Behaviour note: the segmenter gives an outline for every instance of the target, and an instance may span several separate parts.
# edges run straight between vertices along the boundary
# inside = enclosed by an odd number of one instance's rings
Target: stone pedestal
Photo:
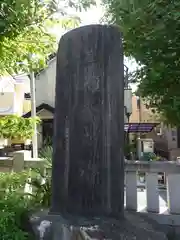
[[[105,239],[112,240],[168,240],[165,234],[162,230],[157,223],[151,220],[147,221],[140,217],[135,213],[131,213],[125,212],[125,216],[124,220],[120,220],[102,217],[90,218],[84,218],[80,216],[76,217],[71,215],[49,215],[45,212],[41,212],[32,216],[31,221],[37,240],[96,240],[94,239],[101,240]]]

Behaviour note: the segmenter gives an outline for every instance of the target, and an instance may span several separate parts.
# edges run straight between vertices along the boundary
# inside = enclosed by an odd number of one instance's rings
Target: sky
[[[78,12],[70,12],[70,14],[77,16],[81,19],[80,27],[81,26],[92,24],[96,24],[100,23],[101,20],[104,15],[105,10],[104,9],[101,4],[100,0],[96,0],[96,6],[91,7],[91,8],[86,11]],[[125,59],[124,62],[127,67],[128,67],[130,72],[134,71],[137,67],[137,65],[135,61],[127,59]],[[136,84],[132,84],[131,87],[133,91],[135,91],[137,87],[136,88]],[[58,35],[58,37],[59,39],[61,35],[67,31],[62,30]],[[54,30],[57,31],[57,30],[58,29]]]
[[[105,11],[101,5],[101,4],[99,1],[95,4],[98,6],[93,7],[86,12],[82,12],[78,14],[81,20],[81,26],[91,24],[98,24],[102,18],[104,14],[104,10]],[[126,58],[124,61],[125,65],[128,67],[130,72],[136,70],[137,66],[135,60],[130,60]],[[134,92],[137,88],[136,84],[131,84],[131,87]]]
[[[84,11],[78,14],[81,20],[81,25],[85,25],[92,24],[100,23],[100,21],[104,14],[104,10],[99,1],[97,1],[96,4],[96,6],[94,6],[89,9],[86,12]]]

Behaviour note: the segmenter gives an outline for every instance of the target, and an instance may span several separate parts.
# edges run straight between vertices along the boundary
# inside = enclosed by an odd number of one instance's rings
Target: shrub
[[[9,115],[11,116],[5,116],[0,119],[0,137],[2,138],[13,139],[17,138],[26,140],[27,139],[31,139],[34,133],[34,125],[35,123],[38,124],[40,123],[40,119],[38,117],[34,118],[24,118],[19,116],[13,115]]]
[[[39,203],[41,207],[48,207],[50,206],[51,192],[51,177],[49,173],[49,169],[50,171],[52,167],[52,155],[53,151],[52,146],[45,146],[40,152],[39,154],[40,158],[44,159],[45,161],[45,166],[46,172],[45,170],[40,168],[36,168],[32,169],[33,175],[32,173],[31,184],[33,189],[33,193],[32,195],[34,199],[35,203],[35,205],[39,205]]]
[[[39,153],[39,157],[45,160],[45,167],[47,168],[51,168],[52,166],[52,158],[53,150],[52,146],[46,145]]]
[[[28,171],[24,171],[20,173],[10,172],[12,173],[0,173],[0,198],[3,198],[6,193],[10,193],[14,192],[14,191],[23,193],[26,182],[29,175],[29,173]]]
[[[19,173],[0,173],[0,240],[27,240],[30,236],[26,227],[24,229],[23,225],[28,219],[28,212],[33,210],[36,208],[50,207],[51,189],[51,177],[43,169],[39,168],[35,168],[30,171],[26,171]],[[40,153],[40,157],[46,160],[45,167],[51,169],[52,163],[52,146],[46,146]],[[32,193],[24,193],[26,183],[31,184],[33,192]],[[29,182],[29,175],[32,178]],[[23,216],[25,216],[25,222],[23,217]]]
[[[1,240],[24,240],[28,239],[29,235],[27,232],[23,231],[22,223],[22,215],[29,211],[31,204],[29,199],[22,195],[18,194],[15,192],[13,193],[7,193],[0,201],[0,232]]]
[[[3,240],[24,240],[28,239],[29,235],[27,233],[23,231],[21,227],[22,223],[21,218],[22,214],[23,214],[28,211],[31,207],[30,199],[26,197],[24,193],[24,189],[29,173],[29,171],[25,172],[17,173],[0,173],[0,239]]]

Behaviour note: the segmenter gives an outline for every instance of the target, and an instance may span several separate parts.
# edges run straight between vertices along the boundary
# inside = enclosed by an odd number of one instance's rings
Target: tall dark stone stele
[[[123,152],[124,130],[124,85],[123,54],[121,34],[116,26],[89,25],[70,31],[61,38],[57,56],[56,102],[55,107],[54,148],[52,179],[52,200],[51,213],[68,213],[80,215],[104,215],[109,214],[113,216],[123,216],[124,202],[124,161]]]

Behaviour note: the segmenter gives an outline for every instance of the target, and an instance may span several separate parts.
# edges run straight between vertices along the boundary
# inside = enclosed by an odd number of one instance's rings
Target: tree
[[[13,38],[15,36],[20,32],[26,27],[31,25],[38,24],[42,23],[42,19],[46,18],[49,14],[51,15],[55,10],[55,2],[49,1],[43,1],[35,0],[31,1],[27,0],[1,0],[0,3],[0,19],[1,25],[0,23],[1,43],[4,37],[9,37]]]
[[[74,19],[65,19],[67,20],[55,21],[56,20],[45,21],[44,26],[38,27],[40,26],[35,26],[29,27],[25,29],[14,38],[13,39],[9,38],[4,38],[2,45],[1,51],[0,66],[0,74],[5,74],[6,72],[10,74],[21,72],[28,72],[30,67],[31,70],[38,71],[44,67],[50,54],[56,51],[57,45],[57,40],[55,35],[49,31],[49,23],[51,27],[59,26],[59,28],[64,27],[70,27],[77,26],[79,22]]]
[[[157,109],[167,121],[170,124],[178,126],[180,125],[180,50],[180,1],[178,0],[171,1],[167,0],[156,0],[152,1],[148,0],[106,0],[107,13],[111,16],[110,21],[119,25],[123,33],[124,41],[124,48],[126,56],[130,56],[134,58],[141,67],[136,73],[136,80],[139,84],[139,91],[142,97],[146,98],[146,102],[153,108]]]
[[[49,55],[56,50],[57,38],[51,33],[50,28],[55,25],[59,25],[59,27],[63,27],[76,26],[78,23],[78,19],[74,17],[73,18],[69,17],[61,19],[60,17],[65,14],[65,11],[68,6],[79,9],[88,7],[94,2],[90,0],[85,0],[77,2],[69,1],[60,1],[61,5],[53,0],[35,0],[31,1],[27,0],[0,0],[0,54],[1,55],[0,62],[0,74],[4,74],[7,72],[11,74],[21,71],[26,71],[30,68],[36,70],[43,68]]]

